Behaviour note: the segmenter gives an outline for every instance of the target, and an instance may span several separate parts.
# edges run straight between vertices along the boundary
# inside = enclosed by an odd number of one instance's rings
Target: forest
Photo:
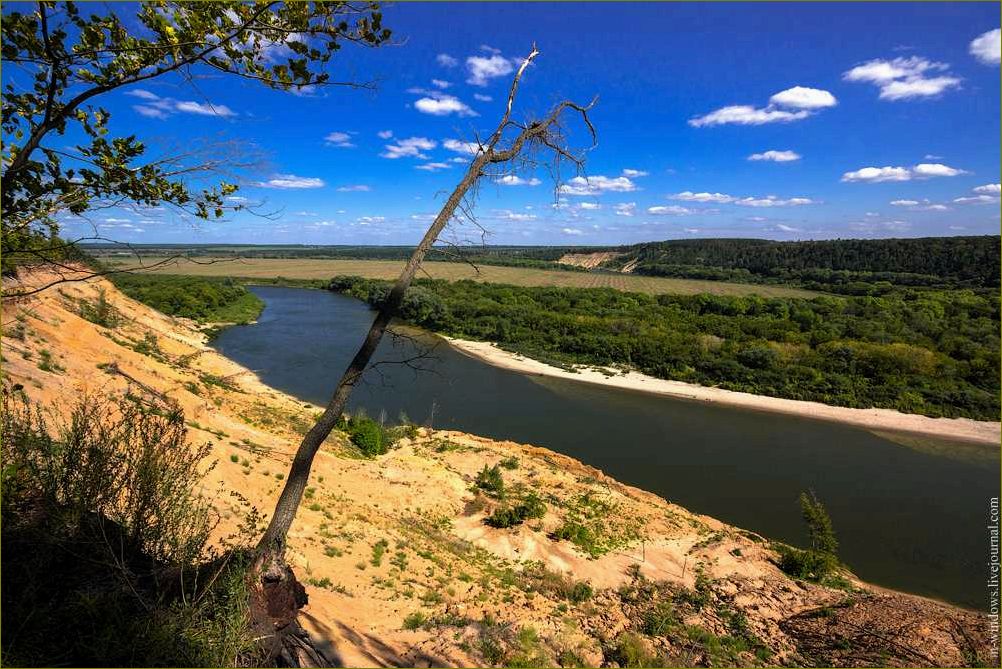
[[[789,242],[749,239],[720,239],[674,240],[639,244],[624,250],[623,254],[604,264],[606,268],[618,270],[632,264],[632,272],[648,275],[755,283],[759,282],[791,284],[810,289],[858,295],[885,294],[894,286],[954,287],[998,287],[1000,278],[1000,238],[995,236],[903,239],[857,239]]]
[[[112,276],[113,283],[126,295],[150,306],[167,315],[184,317],[203,322],[236,323],[246,323],[255,319],[263,308],[263,302],[240,283],[231,278],[201,277],[121,273]]]
[[[752,393],[857,408],[886,408],[936,417],[965,417],[995,421],[999,420],[999,296],[992,291],[897,289],[883,296],[825,296],[809,299],[690,295],[649,295],[598,288],[521,287],[465,281],[449,282],[421,278],[406,294],[401,319],[449,336],[495,342],[503,348],[554,364],[628,368],[657,377]],[[378,306],[389,292],[389,282],[340,275],[332,280],[329,288]]]

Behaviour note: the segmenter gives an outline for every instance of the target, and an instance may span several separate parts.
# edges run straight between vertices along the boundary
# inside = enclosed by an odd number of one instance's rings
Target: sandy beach
[[[959,418],[933,418],[886,409],[865,409],[838,407],[815,402],[770,397],[656,378],[635,372],[610,376],[590,368],[581,368],[572,372],[506,351],[489,342],[478,342],[445,337],[447,341],[459,351],[493,365],[527,374],[539,375],[699,401],[712,402],[749,409],[794,415],[808,418],[838,422],[873,430],[899,432],[998,446],[1002,440],[1002,423]]]

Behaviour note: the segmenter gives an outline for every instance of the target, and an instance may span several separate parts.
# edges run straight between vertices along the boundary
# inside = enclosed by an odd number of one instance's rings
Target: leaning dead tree
[[[593,146],[596,134],[588,115],[596,100],[585,106],[569,101],[559,102],[543,120],[521,123],[512,120],[512,112],[521,77],[539,53],[534,46],[515,74],[508,97],[506,109],[496,129],[485,142],[477,142],[471,148],[473,158],[464,176],[451,194],[416,248],[386,299],[381,305],[365,339],[338,383],[322,415],[304,437],[294,457],[286,482],[269,525],[258,546],[259,563],[264,569],[264,581],[284,580],[289,573],[284,561],[287,536],[302,499],[316,453],[334,428],[345,409],[351,393],[364,374],[388,326],[400,307],[406,292],[427,253],[459,210],[472,219],[468,196],[475,192],[478,181],[516,170],[532,162],[538,152],[546,152],[553,158],[558,176],[560,162],[568,162],[579,170],[583,165],[583,154],[575,154],[567,147],[562,121],[567,114],[577,115],[586,127]]]

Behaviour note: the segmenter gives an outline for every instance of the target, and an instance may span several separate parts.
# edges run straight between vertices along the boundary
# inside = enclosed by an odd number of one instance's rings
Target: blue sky
[[[536,41],[541,53],[524,77],[515,116],[540,115],[563,97],[583,102],[600,97],[592,116],[600,139],[588,156],[585,183],[568,172],[561,192],[545,170],[520,175],[521,184],[484,184],[475,211],[497,244],[617,244],[669,238],[735,236],[783,239],[999,234],[1000,138],[999,8],[996,3],[555,4],[414,4],[387,5],[384,20],[399,44],[375,50],[346,48],[331,69],[334,78],[374,79],[377,91],[329,88],[295,96],[236,79],[162,80],[112,94],[101,101],[112,113],[113,131],[138,134],[165,145],[183,145],[199,138],[237,140],[265,158],[238,195],[279,215],[274,221],[239,212],[226,221],[194,223],[167,212],[101,210],[68,229],[85,234],[94,223],[105,236],[132,242],[406,244],[416,241],[465,168],[461,142],[494,128],[510,83],[512,64]],[[465,225],[452,233],[452,239],[480,240],[476,229]],[[580,128],[572,127],[571,142],[584,142]]]

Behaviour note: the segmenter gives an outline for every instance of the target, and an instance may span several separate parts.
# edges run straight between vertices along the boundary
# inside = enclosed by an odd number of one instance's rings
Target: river
[[[828,509],[841,544],[840,556],[863,580],[984,610],[988,561],[988,498],[999,496],[999,449],[940,445],[935,449],[901,445],[856,427],[658,396],[551,378],[532,377],[491,366],[461,354],[433,335],[417,333],[417,340],[384,340],[376,357],[383,362],[408,359],[431,346],[433,356],[404,364],[379,364],[352,396],[352,408],[364,407],[373,418],[384,412],[391,423],[403,412],[416,423],[547,447],[597,467],[620,481],[651,491],[688,509],[803,547],[806,538],[798,504],[799,493],[812,488]],[[221,353],[256,372],[265,383],[307,402],[324,404],[375,315],[365,303],[331,292],[259,285],[251,288],[267,304],[257,324],[227,328],[212,344]]]

